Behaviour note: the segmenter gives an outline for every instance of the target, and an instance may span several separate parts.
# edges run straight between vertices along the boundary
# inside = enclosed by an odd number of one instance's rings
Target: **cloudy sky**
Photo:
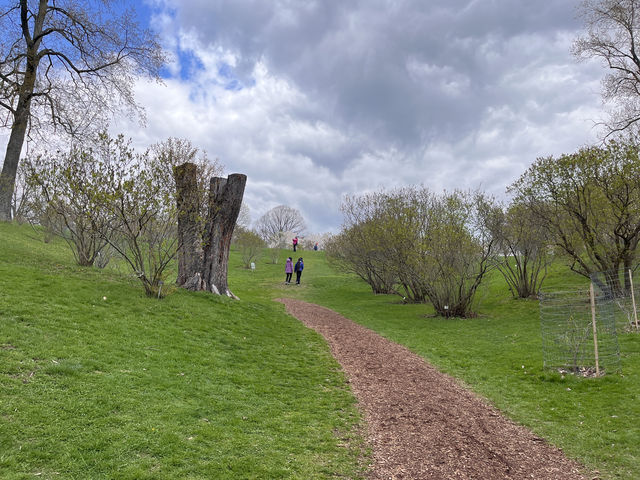
[[[506,188],[539,156],[571,152],[598,139],[593,123],[602,117],[600,81],[606,69],[596,62],[577,63],[570,53],[570,45],[583,26],[576,16],[576,0],[150,0],[145,15],[175,59],[168,67],[163,85],[139,83],[136,99],[147,108],[147,128],[119,120],[112,129],[132,137],[136,146],[145,147],[170,136],[188,139],[225,165],[227,173],[241,172],[249,176],[245,196],[253,220],[272,207],[283,203],[301,210],[311,232],[338,231],[342,218],[339,208],[344,195],[419,183],[435,191],[479,188],[504,199]]]

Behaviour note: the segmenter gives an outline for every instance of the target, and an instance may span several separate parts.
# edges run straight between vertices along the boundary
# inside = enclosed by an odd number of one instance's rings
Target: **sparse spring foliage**
[[[379,192],[356,197],[346,197],[342,208],[345,220],[342,232],[327,243],[326,250],[330,261],[356,273],[370,285],[375,293],[397,293],[407,301],[418,302],[430,301],[437,313],[444,316],[468,316],[472,314],[472,305],[476,290],[489,267],[489,261],[495,241],[486,225],[485,215],[487,200],[483,195],[458,192],[436,195],[422,187],[409,187],[388,192]]]
[[[128,264],[148,295],[155,296],[165,278],[166,268],[175,257],[177,248],[175,191],[167,158],[166,145],[141,154],[134,152],[124,137],[111,138],[102,133],[88,149],[74,148],[68,153],[58,152],[53,155],[43,155],[26,162],[29,184],[37,189],[38,196],[30,203],[34,221],[41,224],[64,238],[72,249],[78,263],[87,266],[105,262],[99,256],[108,244],[110,255],[115,252]]]
[[[572,154],[563,154],[557,158],[551,157],[539,158],[510,188],[516,195],[517,201],[528,209],[535,217],[537,223],[546,230],[551,240],[569,259],[571,270],[588,277],[593,272],[628,270],[637,259],[637,249],[640,238],[640,160],[638,146],[634,141],[610,140],[603,146],[584,147]]]

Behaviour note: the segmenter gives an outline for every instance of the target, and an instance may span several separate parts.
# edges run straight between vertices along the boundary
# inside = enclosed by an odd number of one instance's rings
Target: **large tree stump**
[[[247,178],[244,174],[232,174],[227,179],[215,177],[210,180],[207,217],[204,222],[199,210],[200,202],[197,186],[195,165],[188,163],[173,168],[176,181],[178,213],[178,275],[177,284],[189,290],[203,290],[236,298],[229,289],[227,281],[229,249],[234,228],[240,209]]]
[[[197,189],[197,168],[195,164],[185,163],[174,168],[174,177],[176,182],[177,194],[178,222],[178,271],[177,284],[191,290],[199,290],[203,258],[202,237],[202,224],[200,208],[200,194]]]
[[[244,174],[232,174],[226,179],[215,177],[211,179],[210,186],[207,225],[205,233],[203,277],[206,289],[218,294],[225,294],[231,297],[235,297],[228,289],[227,279],[229,250],[233,232],[240,209],[247,178]]]

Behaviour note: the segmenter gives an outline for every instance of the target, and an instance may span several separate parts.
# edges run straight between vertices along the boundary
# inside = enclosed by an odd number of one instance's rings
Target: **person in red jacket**
[[[298,242],[298,238],[297,236],[292,240],[293,246],[293,250],[295,253],[297,248]]]

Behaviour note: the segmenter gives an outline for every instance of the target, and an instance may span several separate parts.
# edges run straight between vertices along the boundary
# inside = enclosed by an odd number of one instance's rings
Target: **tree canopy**
[[[598,271],[616,271],[621,268],[629,269],[637,257],[637,247],[640,240],[640,161],[637,142],[633,141],[610,140],[603,146],[584,147],[572,154],[564,154],[557,158],[551,157],[538,158],[511,188],[517,196],[536,216],[541,225],[548,230],[551,240],[569,257],[571,269],[585,276]]]
[[[257,220],[256,227],[256,231],[265,241],[271,245],[283,246],[285,240],[284,235],[288,232],[299,234],[306,228],[304,219],[299,210],[285,205],[279,205],[268,211]]]
[[[640,0],[584,0],[580,5],[579,14],[585,24],[586,32],[576,38],[573,47],[573,54],[580,60],[593,58],[601,60],[604,66],[609,69],[602,82],[602,91],[603,99],[613,106],[606,127],[609,133],[622,131],[636,125],[640,119],[640,58],[638,57],[640,33]]]
[[[110,0],[41,0],[37,2],[25,0],[5,0],[0,2],[0,108],[3,112],[1,124],[11,129],[0,179],[0,220],[11,220],[10,206],[21,150],[27,134],[35,135],[53,131],[77,138],[104,128],[109,115],[115,111],[141,112],[141,108],[134,101],[133,88],[135,79],[140,76],[158,79],[165,58],[156,36],[139,25],[132,7],[126,8],[118,2]]]

